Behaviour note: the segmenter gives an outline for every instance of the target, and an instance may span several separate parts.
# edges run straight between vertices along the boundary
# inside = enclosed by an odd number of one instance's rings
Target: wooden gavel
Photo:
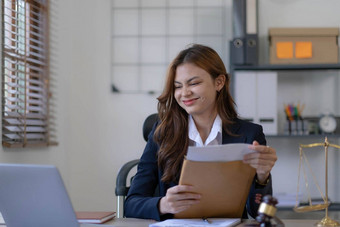
[[[264,196],[261,204],[258,210],[258,215],[256,218],[257,223],[246,224],[243,226],[252,227],[284,227],[284,223],[278,218],[275,216],[277,208],[276,209],[276,204],[278,203],[277,199],[271,196],[272,195],[267,195],[265,196]]]

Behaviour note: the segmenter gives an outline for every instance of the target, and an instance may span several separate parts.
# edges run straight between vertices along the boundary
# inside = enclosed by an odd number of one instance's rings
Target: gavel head
[[[256,218],[256,220],[260,223],[262,223],[270,221],[271,218],[275,216],[277,208],[275,207],[278,202],[276,198],[275,198],[270,195],[267,195],[263,197],[263,200],[258,210],[258,215]]]

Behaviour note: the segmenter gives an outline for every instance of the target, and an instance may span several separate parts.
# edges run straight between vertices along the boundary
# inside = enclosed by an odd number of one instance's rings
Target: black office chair
[[[139,162],[139,159],[135,159],[130,161],[126,163],[121,167],[119,171],[116,179],[116,183],[115,194],[117,198],[117,202],[116,213],[117,218],[120,218],[124,217],[124,202],[129,190],[130,186],[127,186],[127,179],[130,172]],[[145,120],[143,124],[143,137],[146,142],[150,133],[155,122],[157,122],[159,118],[157,113],[148,116]],[[131,178],[130,183],[133,182]]]

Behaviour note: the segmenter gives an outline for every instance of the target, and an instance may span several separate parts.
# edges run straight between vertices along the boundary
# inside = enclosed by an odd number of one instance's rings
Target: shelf
[[[325,138],[327,136],[329,138],[340,138],[340,134],[319,134],[303,135],[288,135],[280,134],[278,135],[266,135],[266,138]]]
[[[332,201],[328,208],[329,211],[340,211],[340,203],[334,202],[333,204]],[[277,206],[277,209],[281,211],[288,211],[293,210],[294,206],[290,206],[284,207]]]
[[[276,70],[274,71],[283,70],[339,70],[340,68],[340,64],[310,64],[296,65],[292,64],[286,65],[273,65],[267,64],[269,65],[259,65],[255,66],[243,65],[233,65],[232,68],[234,70],[250,70],[254,71],[265,70]]]

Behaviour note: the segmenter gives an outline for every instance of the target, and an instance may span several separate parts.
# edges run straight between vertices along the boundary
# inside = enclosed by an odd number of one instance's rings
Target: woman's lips
[[[194,98],[196,99],[185,100],[181,101],[187,106],[189,106],[194,104],[194,102],[199,98]]]

